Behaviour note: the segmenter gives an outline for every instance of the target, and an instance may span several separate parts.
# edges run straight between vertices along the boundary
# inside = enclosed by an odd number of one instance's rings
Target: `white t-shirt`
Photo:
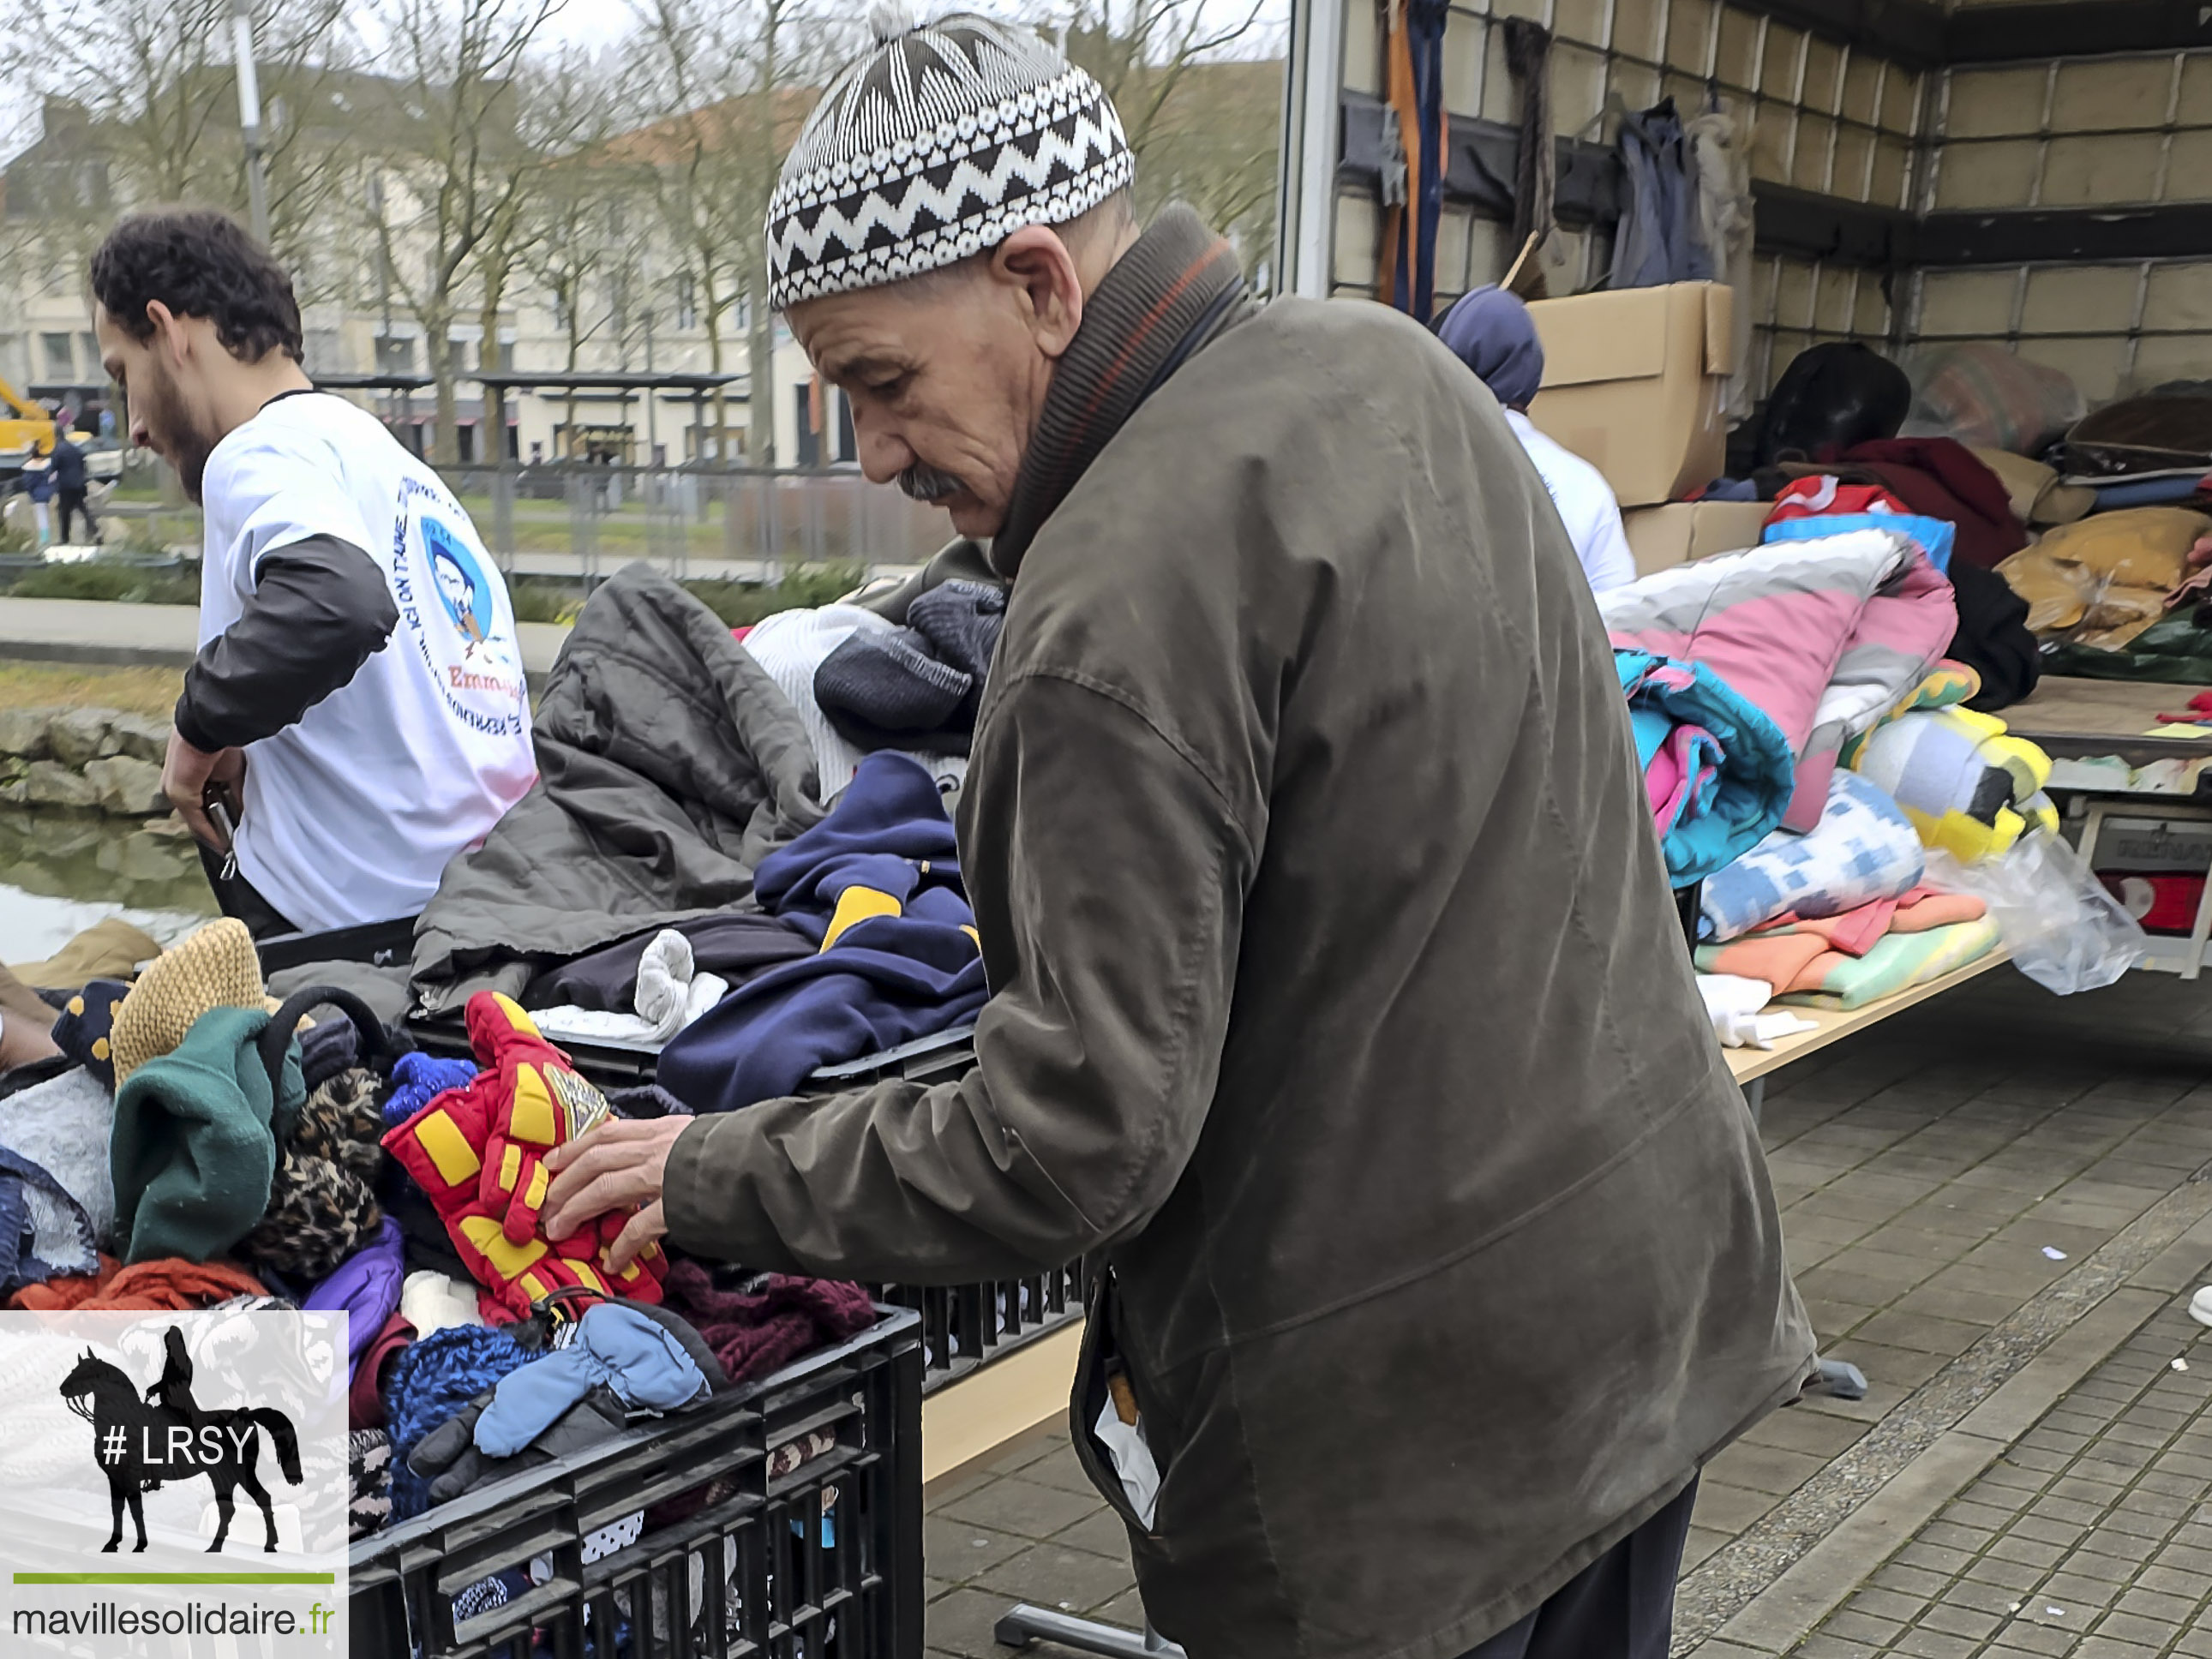
[[[1600,592],[1636,581],[1637,573],[1616,498],[1599,470],[1538,430],[1523,413],[1508,409],[1504,416],[1536,467],[1554,501],[1593,591]]]
[[[204,535],[200,635],[203,646],[238,620],[270,553],[313,536],[330,536],[365,550],[383,568],[400,616],[397,628],[353,679],[274,736],[249,746],[236,850],[240,874],[300,929],[316,931],[416,915],[434,893],[448,860],[483,838],[536,778],[526,686],[511,599],[465,511],[431,469],[409,453],[374,416],[334,395],[303,393],[280,398],[222,440],[209,459],[204,478]]]

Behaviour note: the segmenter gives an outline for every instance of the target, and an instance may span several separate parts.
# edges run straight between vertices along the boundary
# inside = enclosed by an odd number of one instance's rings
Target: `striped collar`
[[[1012,580],[1035,534],[1140,403],[1218,330],[1243,295],[1245,287],[1233,250],[1187,206],[1168,208],[1112,267],[1086,302],[1082,322],[1055,372],[1015,484],[1005,526],[990,545],[990,562],[1001,576]]]

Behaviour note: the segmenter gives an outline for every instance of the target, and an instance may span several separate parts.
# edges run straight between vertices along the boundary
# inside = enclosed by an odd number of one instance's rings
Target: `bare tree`
[[[99,5],[21,7],[0,37],[0,82],[46,100],[46,138],[9,168],[33,195],[43,258],[78,264],[120,208],[151,203],[191,202],[244,213],[247,200],[245,152],[239,124],[229,0],[103,0]],[[250,0],[254,34],[264,59],[265,154],[270,194],[271,240],[281,257],[296,254],[313,241],[336,182],[344,113],[331,103],[331,90],[356,55],[344,0]]]
[[[1138,207],[1147,216],[1170,199],[1188,200],[1210,223],[1236,241],[1249,274],[1268,259],[1272,247],[1272,213],[1279,138],[1280,61],[1270,54],[1276,43],[1268,0],[1048,0],[1028,13],[1033,21],[1061,41],[1068,57],[1097,78],[1119,112],[1138,164]]]
[[[574,182],[574,159],[599,143],[621,119],[624,110],[617,78],[605,62],[573,48],[540,61],[526,62],[517,80],[526,132],[535,159],[515,174],[514,185],[496,198],[471,262],[479,320],[479,370],[503,367],[498,344],[510,294],[517,281],[532,275],[532,252],[553,228],[547,205],[568,192]],[[483,409],[487,462],[499,464],[507,439],[504,389],[484,383]],[[602,171],[586,180],[618,191],[623,181]]]
[[[781,159],[818,91],[817,82],[843,34],[823,0],[752,0],[733,6],[707,0],[634,0],[639,21],[638,71],[659,106],[679,112],[626,137],[619,152],[650,169],[654,200],[672,254],[692,281],[713,372],[725,372],[732,343],[730,313],[738,311],[746,349],[749,408],[748,459],[767,466],[775,463],[774,319],[768,302],[763,225]],[[726,410],[719,392],[714,403],[717,429],[726,430]]]
[[[607,145],[564,156],[550,164],[526,206],[529,227],[517,245],[521,271],[550,304],[562,341],[564,369],[573,372],[581,369],[585,350],[607,330],[613,319],[599,300],[606,292],[609,272],[626,257],[621,230],[608,211],[611,202],[640,193],[636,170],[611,157]],[[573,389],[567,407],[567,426],[574,428],[576,411]]]
[[[514,267],[513,242],[525,222],[524,204],[554,154],[574,141],[578,108],[569,99],[532,97],[563,77],[532,78],[532,52],[563,2],[557,0],[379,0],[372,26],[381,38],[382,67],[403,90],[405,125],[388,149],[382,188],[374,192],[371,232],[383,263],[384,279],[422,328],[436,401],[436,461],[449,465],[458,458],[457,383],[463,369],[452,346],[452,327],[464,312],[465,283],[489,257],[500,289]]]

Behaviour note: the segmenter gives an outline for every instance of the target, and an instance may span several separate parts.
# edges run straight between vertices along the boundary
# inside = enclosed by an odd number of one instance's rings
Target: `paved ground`
[[[2203,1330],[2171,1303],[1897,1552],[1796,1651],[1808,1659],[1859,1659],[1874,1654],[2029,1656],[2080,1655],[2084,1659],[2147,1659],[2159,1654],[2212,1655],[2212,1512],[2203,1502],[2212,1489],[2212,1346],[2200,1346]],[[1702,1651],[1720,1659],[1731,1649],[1716,1642]]]
[[[2110,991],[2060,1001],[2005,970],[1779,1074],[1770,1085],[1763,1125],[1795,1270],[1826,1352],[1861,1365],[1872,1386],[1864,1402],[1812,1400],[1763,1424],[1707,1470],[1680,1594],[1676,1652],[1713,1659],[2074,1653],[2094,1659],[2165,1652],[2212,1656],[2212,1425],[2196,1419],[2212,1392],[2212,1348],[2177,1304],[2212,1267],[2212,987],[2142,974]],[[992,1620],[1018,1597],[1133,1626],[1141,1620],[1120,1536],[1057,1436],[1031,1442],[931,1492],[926,1545],[933,1654],[989,1656]]]
[[[27,599],[0,595],[0,659],[182,667],[191,664],[198,649],[198,607],[87,600]],[[518,625],[526,672],[534,678],[550,670],[568,629],[553,624],[524,623]]]

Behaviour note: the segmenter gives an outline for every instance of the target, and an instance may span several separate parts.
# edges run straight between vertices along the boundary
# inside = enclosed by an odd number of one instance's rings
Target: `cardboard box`
[[[1623,515],[1624,526],[1639,576],[1712,556],[1759,546],[1771,502],[1673,503],[1626,510]]]
[[[1539,301],[1529,307],[1547,354],[1542,389],[1528,411],[1536,428],[1600,469],[1625,508],[1664,503],[1711,483],[1724,470],[1726,445],[1725,382],[1733,371],[1732,291],[1723,283],[1686,283]]]

